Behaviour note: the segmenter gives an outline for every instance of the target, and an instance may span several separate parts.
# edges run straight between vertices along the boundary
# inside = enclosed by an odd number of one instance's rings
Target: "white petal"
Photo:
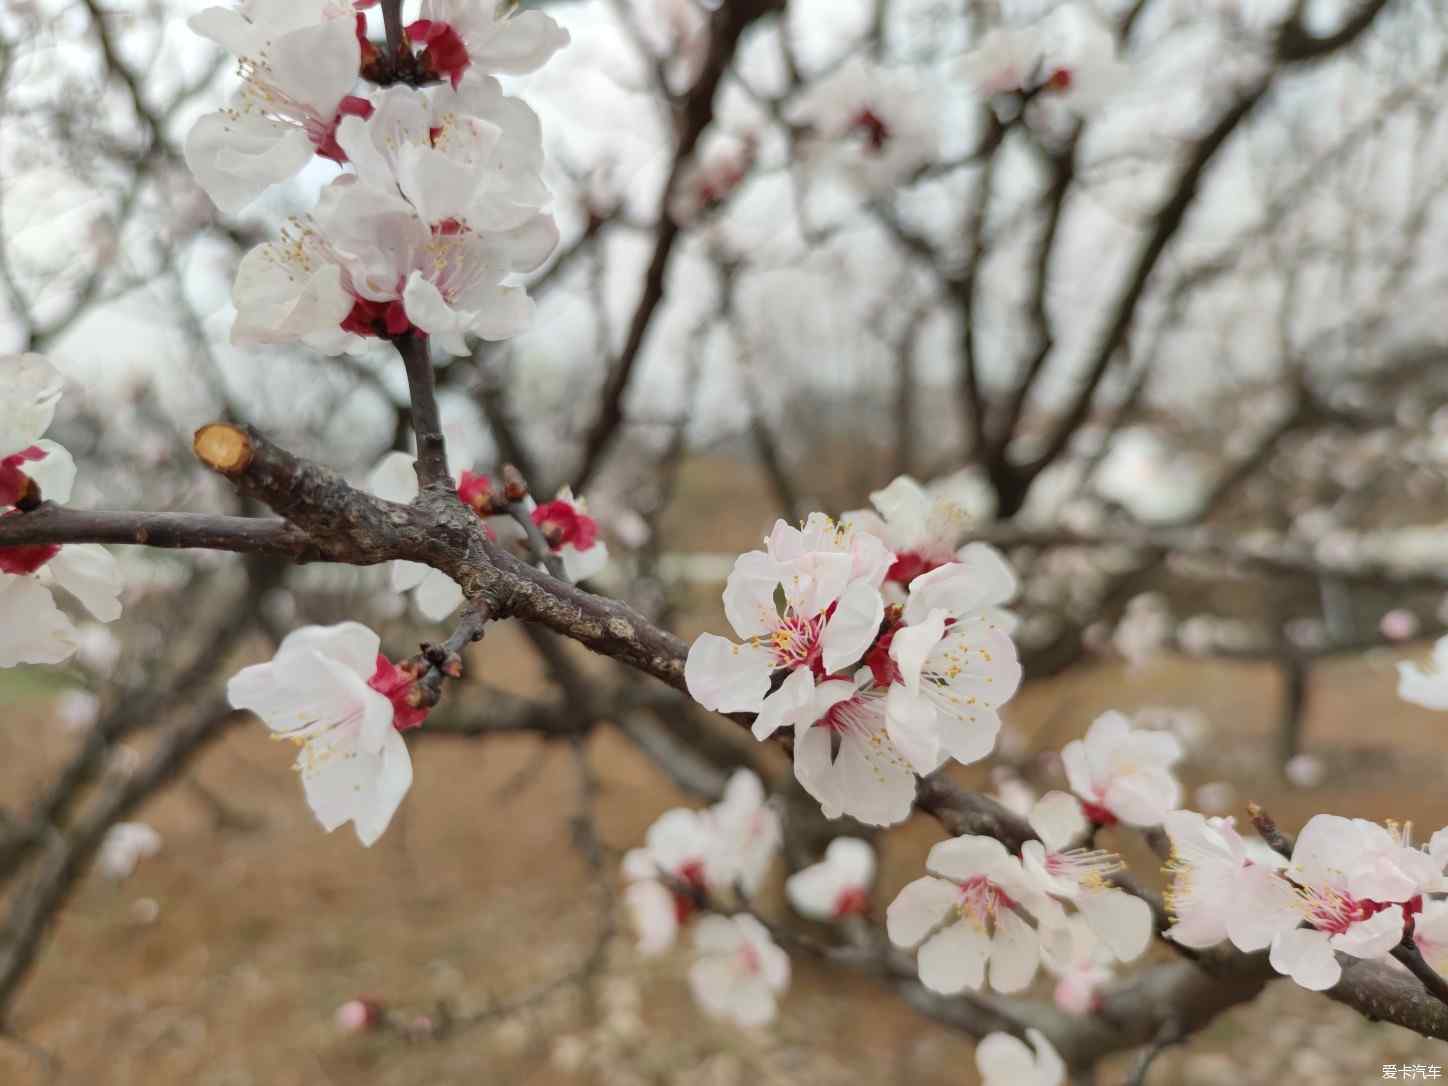
[[[383,455],[368,477],[368,489],[378,497],[384,500],[407,505],[418,496],[418,484],[414,460],[411,455],[397,450]]]
[[[446,573],[429,568],[428,574],[418,586],[415,595],[415,601],[420,612],[431,621],[439,622],[451,615],[462,603],[464,598],[462,590],[458,586]]]
[[[56,606],[49,590],[32,577],[0,574],[0,667],[10,667],[19,664],[56,664],[70,657],[77,648],[76,632],[70,620]]]
[[[886,927],[888,936],[895,945],[907,949],[915,947],[951,916],[956,906],[959,888],[947,880],[926,876],[917,879],[904,886],[886,910]]]
[[[571,544],[567,544],[559,550],[567,579],[574,583],[586,581],[603,571],[608,562],[608,548],[601,542],[596,542],[587,549],[581,550]]]
[[[821,639],[824,671],[829,675],[838,672],[859,660],[868,649],[879,632],[884,613],[884,601],[876,589],[865,583],[857,581],[850,585],[839,599],[835,611],[826,623]]]
[[[42,498],[62,505],[70,500],[77,471],[75,462],[69,451],[54,441],[43,439],[33,443],[46,454],[41,460],[27,462],[22,470],[40,489]]]
[[[63,391],[64,381],[61,375],[44,356],[33,353],[0,355],[0,458],[19,452],[35,444],[52,423],[56,407]]]
[[[1043,796],[1032,807],[1028,821],[1050,851],[1063,851],[1085,835],[1089,827],[1079,801],[1068,793],[1052,791]]]
[[[316,147],[300,128],[275,121],[255,112],[239,112],[233,109],[203,115],[188,133],[184,147],[185,163],[217,208],[227,215],[237,214],[270,187],[294,177],[315,155]]]
[[[389,579],[393,590],[399,592],[409,591],[417,587],[433,572],[432,568],[422,563],[400,560],[396,560],[391,563]]]
[[[931,653],[941,640],[945,630],[945,621],[949,616],[944,609],[935,609],[921,622],[906,626],[897,631],[891,642],[890,655],[899,667],[905,685],[912,693],[918,690],[922,670]]]
[[[686,685],[691,695],[704,708],[720,712],[759,711],[769,689],[774,655],[767,650],[753,645],[737,645],[717,635],[703,633],[691,646],[686,662],[685,675]]]
[[[921,983],[930,990],[943,995],[953,995],[968,989],[979,990],[984,980],[990,941],[982,930],[967,922],[957,922],[948,926],[927,940],[918,951],[918,966]]]
[[[1036,972],[1039,961],[1039,944],[1035,930],[1013,911],[1004,908],[995,919],[995,932],[990,944],[989,961],[990,984],[995,990],[1008,994],[1020,991],[1029,985]],[[969,926],[963,923],[954,926],[963,927]]]
[[[1301,986],[1309,990],[1320,991],[1333,987],[1341,977],[1341,969],[1336,960],[1327,935],[1315,930],[1299,928],[1279,935],[1273,942],[1269,960],[1277,972],[1289,976]]]
[[[61,547],[46,567],[54,578],[55,582],[80,601],[95,618],[103,622],[113,621],[120,616],[122,609],[119,598],[125,587],[119,564],[105,547],[93,544],[70,544]]]
[[[751,730],[757,740],[768,739],[779,728],[812,723],[807,712],[814,700],[814,681],[808,668],[798,668],[791,672],[778,689],[765,698]]]
[[[1150,906],[1140,898],[1119,889],[1112,888],[1083,894],[1075,902],[1094,932],[1119,960],[1126,962],[1133,961],[1143,953],[1150,944],[1154,923]]]
[[[673,946],[678,934],[677,910],[672,892],[658,881],[647,879],[631,883],[624,891],[624,901],[632,919],[638,939],[638,951],[645,956],[657,956]]]
[[[1018,1038],[1002,1032],[995,1032],[983,1037],[977,1046],[975,1056],[976,1064],[982,1080],[982,1086],[1036,1086],[1036,1060],[1030,1048]]]
[[[1011,858],[1004,845],[995,839],[983,836],[966,835],[940,842],[933,846],[927,857],[926,866],[932,873],[963,883],[987,870],[1010,864]]]

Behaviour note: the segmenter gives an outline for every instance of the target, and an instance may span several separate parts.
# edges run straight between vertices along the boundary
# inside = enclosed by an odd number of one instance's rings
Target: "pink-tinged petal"
[[[954,914],[960,889],[947,880],[926,876],[917,879],[904,886],[886,910],[886,931],[892,943],[906,949],[915,948]]]
[[[1077,799],[1070,794],[1052,790],[1040,798],[1032,807],[1028,820],[1032,828],[1051,851],[1063,851],[1084,837],[1089,828],[1089,824]]]
[[[1131,962],[1144,953],[1150,942],[1154,925],[1150,907],[1144,900],[1121,890],[1112,888],[1083,894],[1076,900],[1077,908],[1085,917],[1092,930],[1120,961]]]
[[[949,925],[928,939],[920,948],[918,954],[919,981],[928,989],[941,995],[954,995],[968,989],[979,990],[984,982],[987,960],[990,953],[990,940],[983,930],[967,922],[958,922]]]
[[[1027,987],[1035,975],[1039,962],[1039,945],[1036,931],[1013,911],[1004,908],[996,917],[994,935],[990,943],[989,962],[989,975],[992,988],[1006,994],[1022,991]],[[954,926],[959,927],[970,926],[963,923]]]
[[[879,631],[884,615],[884,601],[876,589],[862,582],[854,582],[845,591],[838,601],[834,612],[826,623],[821,639],[824,671],[828,674],[834,674],[857,662],[869,648]]]
[[[73,596],[99,621],[110,622],[120,617],[122,609],[119,597],[126,587],[119,565],[113,555],[103,547],[95,544],[69,544],[62,547],[46,567],[54,582]]]
[[[1309,990],[1322,991],[1332,987],[1341,979],[1341,969],[1334,955],[1328,936],[1320,931],[1299,928],[1281,934],[1273,941],[1270,956],[1271,965],[1279,973],[1290,977],[1301,986]]]
[[[1403,911],[1399,906],[1395,905],[1376,913],[1367,919],[1351,924],[1346,932],[1333,936],[1331,941],[1333,949],[1364,959],[1372,959],[1386,956],[1402,939],[1404,923]]]
[[[77,648],[76,632],[70,620],[56,606],[49,590],[32,577],[0,574],[0,667],[10,667],[19,664],[56,664],[70,657]]]
[[[768,650],[752,645],[737,645],[717,635],[703,634],[692,645],[686,660],[685,677],[689,692],[704,708],[721,712],[758,712],[769,689],[773,658]]]

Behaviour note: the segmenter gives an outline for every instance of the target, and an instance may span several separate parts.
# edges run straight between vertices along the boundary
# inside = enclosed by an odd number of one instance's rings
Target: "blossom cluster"
[[[406,51],[382,65],[378,47],[367,41],[365,15],[341,0],[246,0],[238,9],[211,6],[191,18],[191,28],[237,55],[242,84],[226,108],[201,118],[188,134],[184,158],[203,187],[222,212],[238,213],[269,188],[293,178],[318,156],[349,169],[324,186],[314,212],[289,224],[282,238],[253,248],[242,260],[232,291],[237,313],[231,336],[238,345],[302,342],[329,355],[360,348],[366,338],[422,333],[453,354],[467,354],[466,335],[495,340],[517,335],[531,320],[531,302],[513,278],[539,268],[559,237],[542,177],[543,153],[538,118],[525,103],[504,94],[494,74],[522,74],[540,67],[569,37],[541,11],[510,14],[499,0],[423,0],[420,18],[408,25]],[[414,85],[359,87],[364,79],[382,80],[400,67],[410,68]]]
[[[43,544],[0,549],[0,668],[24,664],[57,664],[74,655],[80,643],[74,622],[56,605],[51,588],[61,587],[100,622],[111,622],[121,615],[120,595],[124,585],[117,562],[105,548],[94,544]],[[0,516],[17,515],[45,501],[64,503],[69,501],[76,475],[76,464],[64,446],[43,437],[53,421],[65,384],[59,372],[40,354],[0,356]]]
[[[691,927],[695,959],[688,976],[695,999],[707,1013],[749,1027],[772,1021],[790,976],[788,956],[774,942],[768,928],[746,908],[759,891],[781,846],[781,819],[767,800],[761,780],[749,770],[739,770],[728,780],[721,802],[701,810],[678,808],[666,812],[647,830],[644,845],[627,853],[622,864],[626,904],[633,919],[640,953],[653,957],[673,948],[684,929]],[[784,886],[787,898],[800,915],[829,923],[867,912],[875,865],[873,848],[857,838],[839,838],[831,842],[820,861],[791,875]],[[726,914],[737,903],[745,909]]]
[[[1021,672],[1004,605],[1016,592],[1015,576],[999,553],[983,543],[956,545],[960,516],[949,503],[935,501],[914,481],[903,477],[871,497],[876,511],[860,511],[837,522],[818,512],[799,529],[778,521],[763,549],[739,556],[723,593],[724,612],[739,641],[704,633],[691,646],[684,673],[690,694],[709,710],[756,713],[752,732],[762,741],[782,728],[793,728],[795,775],[830,818],[844,814],[871,825],[891,825],[909,816],[918,780],[953,759],[967,765],[991,753],[1001,724],[996,710],[1015,692]]]

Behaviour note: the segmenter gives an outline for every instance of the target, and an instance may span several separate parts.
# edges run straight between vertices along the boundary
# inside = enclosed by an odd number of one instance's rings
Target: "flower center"
[[[1100,803],[1090,800],[1080,799],[1083,812],[1089,821],[1098,826],[1109,827],[1117,824],[1118,820],[1114,813]]]
[[[703,861],[698,860],[689,860],[682,864],[674,874],[675,881],[688,888],[689,893],[682,889],[672,890],[676,920],[679,927],[684,925],[698,908],[698,895],[702,895],[706,889]]]
[[[859,111],[851,122],[851,128],[862,132],[869,151],[877,154],[881,152],[891,136],[890,126],[871,107],[867,106]]]
[[[852,915],[865,915],[868,910],[868,898],[863,888],[857,887],[847,887],[840,892],[836,899],[833,910],[833,918],[838,919]]]
[[[956,907],[956,911],[960,917],[982,928],[992,921],[1001,909],[1013,909],[1016,903],[1002,888],[984,876],[975,876],[960,885]]]

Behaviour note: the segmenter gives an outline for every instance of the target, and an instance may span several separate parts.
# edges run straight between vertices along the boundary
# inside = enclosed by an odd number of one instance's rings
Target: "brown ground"
[[[507,791],[538,751],[535,740],[436,741],[416,747],[416,787],[380,846],[364,851],[346,831],[328,837],[314,826],[287,765],[289,755],[255,728],[240,728],[202,758],[199,780],[260,825],[253,830],[217,829],[205,800],[184,784],[156,800],[141,815],[164,833],[165,850],[119,885],[91,875],[80,888],[15,1010],[16,1031],[61,1060],[52,1072],[18,1045],[0,1046],[0,1081],[225,1086],[349,1083],[412,1084],[720,1083],[972,1083],[971,1045],[921,1020],[863,979],[825,971],[801,959],[781,1024],[757,1038],[705,1024],[689,1005],[680,959],[642,964],[620,939],[590,1000],[570,989],[530,1011],[434,1040],[409,1042],[395,1035],[343,1036],[331,1024],[334,1007],[356,994],[372,995],[415,1014],[442,1001],[462,1012],[515,997],[573,969],[592,945],[600,913],[566,826],[575,803],[573,767],[565,749],[554,750],[522,791]],[[1253,767],[1266,762],[1275,684],[1261,669],[1164,660],[1125,676],[1108,667],[1034,687],[1012,707],[1011,720],[1038,748],[1059,748],[1106,706],[1198,705],[1211,725],[1189,774],[1194,782],[1232,775],[1241,801],[1266,797],[1289,828],[1314,811],[1412,818],[1427,830],[1448,822],[1442,719],[1396,702],[1389,660],[1361,659],[1327,668],[1315,687],[1309,744],[1330,766],[1324,786],[1308,792],[1288,792]],[[1260,1002],[1231,1014],[1184,1057],[1168,1053],[1151,1073],[1157,1083],[1362,1082],[1381,1080],[1381,1062],[1448,1064],[1448,1047],[1374,1025],[1282,983]],[[592,751],[602,782],[602,833],[608,845],[625,849],[676,796],[632,750],[601,734]],[[71,741],[47,720],[45,698],[28,696],[0,739],[6,795],[34,786],[37,763],[58,759]],[[891,889],[909,877],[935,830],[923,824],[906,832],[886,868]],[[500,660],[503,639],[489,637],[490,660]],[[1120,1081],[1124,1067],[1103,1074],[1104,1082]]]

